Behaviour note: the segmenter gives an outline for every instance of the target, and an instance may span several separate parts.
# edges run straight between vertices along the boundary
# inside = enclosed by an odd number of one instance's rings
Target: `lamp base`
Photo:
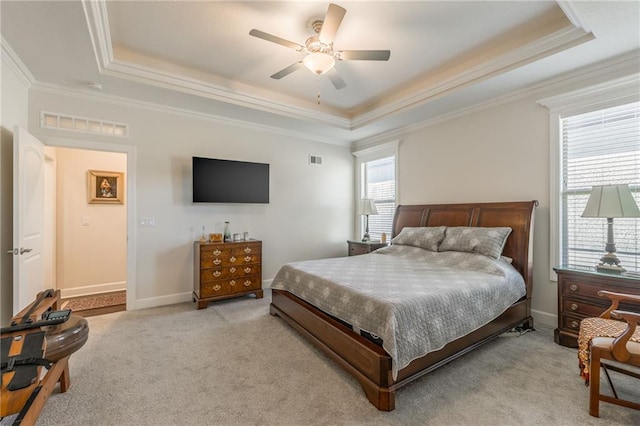
[[[622,273],[627,271],[619,265],[620,262],[616,255],[612,252],[608,252],[599,260],[602,262],[595,266],[598,272],[615,273]]]
[[[599,264],[595,266],[598,272],[613,273],[620,274],[626,272],[626,269],[616,265]]]
[[[370,240],[370,236],[368,232],[363,235],[362,242],[369,242]]]

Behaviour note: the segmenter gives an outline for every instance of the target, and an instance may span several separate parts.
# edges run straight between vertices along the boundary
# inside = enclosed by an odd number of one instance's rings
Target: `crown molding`
[[[104,68],[113,60],[113,53],[108,21],[108,15],[106,5],[106,1],[102,1],[82,0],[82,5],[84,14],[99,72],[103,72]]]
[[[36,80],[24,63],[21,60],[6,40],[0,35],[1,55],[3,63],[10,69],[23,84],[28,89],[35,84]]]
[[[593,39],[594,35],[581,29],[568,25],[548,35],[479,64],[468,68],[463,64],[457,68],[462,70],[451,77],[440,78],[436,76],[429,80],[437,80],[430,84],[424,83],[425,89],[417,92],[413,95],[385,105],[372,111],[357,115],[352,121],[352,128],[357,129],[389,116],[420,106],[458,90],[511,70],[519,66],[525,65],[539,59]]]
[[[415,108],[476,83],[592,39],[594,35],[585,31],[586,27],[570,3],[566,1],[563,10],[565,16],[534,31],[538,34],[529,33],[527,38],[538,37],[520,46],[513,45],[511,50],[478,63],[476,59],[465,62],[448,71],[426,79],[419,83],[422,89],[414,90],[406,89],[408,95],[394,101],[382,102],[382,106],[369,110],[354,111],[343,114],[330,113],[308,108],[286,100],[274,100],[273,94],[266,96],[255,94],[256,89],[249,86],[242,92],[209,81],[205,78],[194,78],[178,72],[172,72],[122,58],[115,58],[111,40],[105,0],[83,0],[84,11],[100,73],[223,102],[293,118],[305,120],[344,130],[356,130],[393,115]]]
[[[607,105],[620,105],[626,103],[635,102],[640,99],[640,72],[592,86],[550,97],[539,100],[539,104],[549,109],[550,113],[557,113],[564,116],[580,113],[603,107]]]
[[[217,115],[204,113],[186,109],[173,107],[162,104],[138,100],[131,98],[103,94],[85,90],[72,89],[48,83],[36,82],[31,89],[46,93],[68,96],[91,101],[105,102],[128,107],[135,107],[144,110],[171,114],[196,119],[204,120],[236,127],[268,132],[293,137],[312,142],[317,142],[346,147],[350,146],[351,141],[342,139],[335,137],[324,137],[305,132],[261,124],[249,121],[235,119]]]
[[[608,86],[612,88],[626,82],[637,80],[640,73],[640,49],[576,71],[572,71],[527,87],[520,90],[463,108],[433,117],[429,119],[380,133],[372,137],[354,141],[351,149],[363,149],[415,131],[455,119],[522,99],[540,97],[547,97],[537,102],[550,108],[554,99],[566,99],[567,95],[557,95],[551,96],[552,93],[565,92],[571,88],[579,88],[572,93],[587,93],[599,87],[601,91]],[[633,86],[627,85],[623,90],[621,96],[630,94],[624,90],[633,89]],[[635,91],[640,89],[636,86]]]
[[[557,0],[556,2],[561,9],[565,15],[575,27],[583,29],[586,32],[591,32],[590,28],[585,20],[576,9],[574,0]]]
[[[351,130],[351,122],[348,118],[287,103],[270,100],[264,97],[243,94],[213,83],[179,74],[115,58],[111,40],[105,0],[94,1],[88,0],[83,0],[83,8],[94,52],[100,73],[111,76],[135,81],[184,93],[272,113],[292,118],[309,120],[341,129]]]
[[[277,102],[261,97],[239,93],[205,81],[191,77],[117,59],[113,59],[105,68],[102,73],[106,75],[128,79],[184,93],[258,110],[297,119],[302,119],[321,123],[333,127],[346,130],[351,130],[351,123],[349,119],[315,110],[309,109],[283,102]]]

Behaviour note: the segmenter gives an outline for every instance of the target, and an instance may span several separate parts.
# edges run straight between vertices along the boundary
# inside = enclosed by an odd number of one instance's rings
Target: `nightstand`
[[[610,306],[610,299],[596,295],[599,290],[605,290],[615,292],[640,295],[640,277],[623,274],[611,274],[594,271],[596,269],[586,270],[558,267],[554,269],[558,276],[558,327],[554,332],[554,339],[556,343],[569,347],[577,347],[577,339],[582,319],[588,317],[597,317]],[[620,303],[620,309],[640,312],[640,304],[630,303]]]
[[[364,254],[369,253],[383,247],[387,247],[388,243],[376,242],[372,241],[368,242],[348,240],[348,255],[351,256]]]

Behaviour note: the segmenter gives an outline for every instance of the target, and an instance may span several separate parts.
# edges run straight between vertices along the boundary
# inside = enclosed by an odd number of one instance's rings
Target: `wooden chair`
[[[640,329],[636,330],[640,317],[640,313],[618,310],[619,303],[623,301],[640,302],[640,296],[604,291],[599,291],[597,295],[608,297],[611,301],[611,306],[598,318],[588,318],[584,320],[585,328],[581,326],[579,340],[590,338],[589,349],[589,371],[588,378],[590,382],[589,403],[589,412],[591,416],[599,417],[599,402],[602,401],[622,406],[640,410],[640,403],[619,398],[611,380],[608,370],[615,371],[635,378],[640,380],[640,374],[618,365],[613,365],[602,360],[608,360],[635,367],[640,367]],[[604,395],[600,393],[600,374],[601,366],[615,396]],[[623,330],[622,334],[616,333],[608,333],[604,330],[614,327]],[[592,328],[589,336],[585,336],[588,324],[590,320]],[[599,333],[593,331],[594,327],[604,331]],[[627,322],[625,326],[619,323],[623,321]],[[611,337],[606,334],[612,334],[618,337]]]

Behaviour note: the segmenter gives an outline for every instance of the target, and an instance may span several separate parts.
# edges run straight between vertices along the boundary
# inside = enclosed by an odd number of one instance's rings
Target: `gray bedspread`
[[[432,252],[416,247],[394,245],[365,255],[297,262],[284,265],[273,280],[270,288],[285,290],[358,328],[379,336],[383,339],[383,347],[393,359],[393,377],[397,378],[397,371],[405,367],[413,360],[441,348],[446,344],[492,321],[526,293],[523,277],[508,263],[501,259],[497,260],[478,254],[458,252]]]

